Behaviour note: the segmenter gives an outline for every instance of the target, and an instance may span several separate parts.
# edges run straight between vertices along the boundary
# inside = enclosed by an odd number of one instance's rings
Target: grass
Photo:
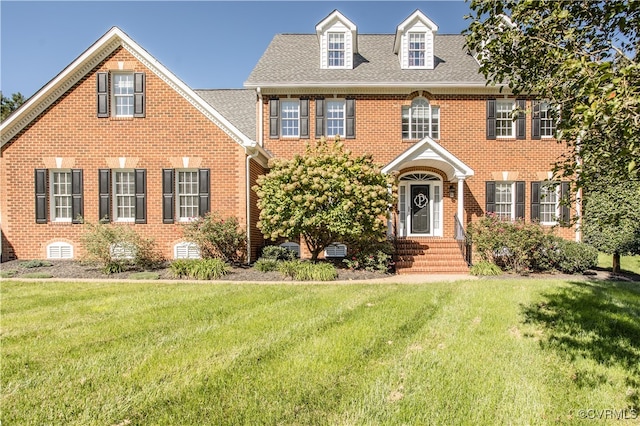
[[[587,409],[592,417],[613,409],[622,420],[608,419],[611,424],[636,424],[635,413],[640,414],[640,288],[638,283],[568,281],[548,279],[485,279],[478,281],[414,285],[222,285],[146,283],[84,283],[3,281],[1,288],[2,424],[101,424],[445,424],[468,425],[511,424],[603,424],[580,416]]]
[[[620,265],[622,271],[634,273],[640,275],[640,256],[636,255],[637,256],[621,256]],[[613,259],[612,261],[613,256],[608,254],[599,253],[598,258],[598,267],[606,269],[611,270]]]

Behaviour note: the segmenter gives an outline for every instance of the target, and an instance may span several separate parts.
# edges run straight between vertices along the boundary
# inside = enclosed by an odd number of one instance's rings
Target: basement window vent
[[[47,259],[73,259],[73,247],[71,244],[64,242],[57,242],[47,245]]]
[[[326,247],[325,252],[325,258],[335,258],[346,257],[347,253],[347,246],[341,243],[333,243]]]
[[[198,246],[194,243],[190,242],[183,242],[175,245],[174,248],[174,259],[200,259],[201,257],[200,251]]]
[[[300,246],[298,243],[292,242],[286,242],[281,244],[280,243],[280,247],[283,247],[289,250],[294,252],[299,259],[300,257]]]

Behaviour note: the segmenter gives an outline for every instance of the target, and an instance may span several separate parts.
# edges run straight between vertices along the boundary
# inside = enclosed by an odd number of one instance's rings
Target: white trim
[[[442,237],[444,228],[443,224],[444,204],[444,183],[442,179],[438,174],[431,172],[408,172],[399,176],[398,189],[398,193],[401,194],[403,187],[405,196],[404,215],[399,222],[405,225],[399,231],[399,236],[429,236]],[[426,185],[430,187],[429,212],[429,233],[415,233],[411,232],[411,210],[410,206],[412,201],[410,198],[411,187],[417,185]],[[414,180],[402,180],[402,177],[418,173],[428,175],[436,179]],[[403,215],[403,207],[399,196],[398,201],[398,207],[399,215]]]
[[[49,169],[48,183],[50,222],[55,223],[71,223],[73,218],[71,216],[73,213],[73,197],[72,178],[73,180],[71,169]],[[62,173],[67,174],[68,178],[69,193],[64,195],[64,197],[68,197],[69,202],[70,218],[59,218],[56,214],[56,204],[55,202],[56,198],[54,192],[54,180],[53,175]]]
[[[120,169],[111,169],[112,199],[112,212],[113,222],[120,223],[131,223],[135,222],[135,174],[134,169],[127,169],[124,168]],[[133,217],[127,218],[122,218],[118,216],[117,202],[118,196],[116,182],[116,173],[131,173],[132,176],[134,189],[133,194],[129,194],[127,195],[133,197]]]

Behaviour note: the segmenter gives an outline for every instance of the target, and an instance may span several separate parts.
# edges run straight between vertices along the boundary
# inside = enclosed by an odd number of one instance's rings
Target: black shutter
[[[97,117],[102,118],[109,117],[109,86],[108,82],[109,78],[109,74],[106,72],[97,72]]]
[[[317,139],[325,135],[324,127],[325,107],[325,102],[323,98],[316,98],[315,127],[315,135]]]
[[[568,224],[571,222],[570,209],[570,198],[571,196],[570,191],[570,187],[569,182],[561,182],[561,205],[560,203],[561,212],[560,219],[563,224]]]
[[[279,138],[279,102],[278,98],[273,98],[269,100],[269,138]]]
[[[531,221],[538,221],[540,218],[540,194],[541,182],[531,182]]]
[[[146,169],[134,169],[135,198],[135,223],[142,224],[146,223],[147,220],[146,215]]]
[[[110,175],[111,169],[99,169],[99,221],[104,222],[110,222],[110,191],[111,193]]]
[[[300,99],[300,138],[307,139],[309,138],[309,98],[305,99]]]
[[[134,73],[134,117],[145,117],[145,103],[146,99],[145,92],[146,87],[145,77],[145,73]]]
[[[535,99],[532,103],[532,120],[531,124],[532,128],[532,139],[541,139],[540,116],[540,101]]]
[[[525,213],[525,181],[517,181],[515,184],[515,197],[516,201],[515,208],[515,219],[524,219]]]
[[[495,213],[495,181],[486,181],[486,206],[485,213]]]
[[[72,217],[72,223],[83,223],[83,173],[82,169],[71,169],[72,195],[72,203],[71,207]]]
[[[47,211],[47,169],[35,169],[35,221],[40,224],[47,223],[48,218]]]
[[[205,216],[210,210],[210,169],[198,169],[199,189],[199,216]]]
[[[355,99],[346,99],[346,120],[345,137],[348,139],[355,139]]]
[[[496,140],[496,99],[487,99],[486,124],[486,139],[491,140]]]
[[[523,99],[517,99],[516,102],[516,106],[518,111],[518,115],[516,121],[516,138],[521,140],[526,138],[526,117],[525,113],[526,105],[526,101]]]
[[[175,206],[174,199],[174,169],[163,169],[162,180],[162,184],[163,198],[162,202],[163,210],[163,223],[174,223],[174,210]]]

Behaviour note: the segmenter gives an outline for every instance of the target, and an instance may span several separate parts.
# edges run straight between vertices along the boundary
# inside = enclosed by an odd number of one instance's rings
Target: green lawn
[[[108,425],[295,424],[433,424],[437,425],[560,424],[638,424],[640,412],[640,283],[563,281],[550,279],[484,279],[475,281],[413,285],[255,285],[22,282],[4,280],[1,285],[2,424]]]
[[[621,256],[620,265],[621,271],[625,271],[633,273],[640,275],[640,256]],[[599,253],[598,258],[598,267],[599,267],[611,270],[612,266],[612,255],[601,253]]]

